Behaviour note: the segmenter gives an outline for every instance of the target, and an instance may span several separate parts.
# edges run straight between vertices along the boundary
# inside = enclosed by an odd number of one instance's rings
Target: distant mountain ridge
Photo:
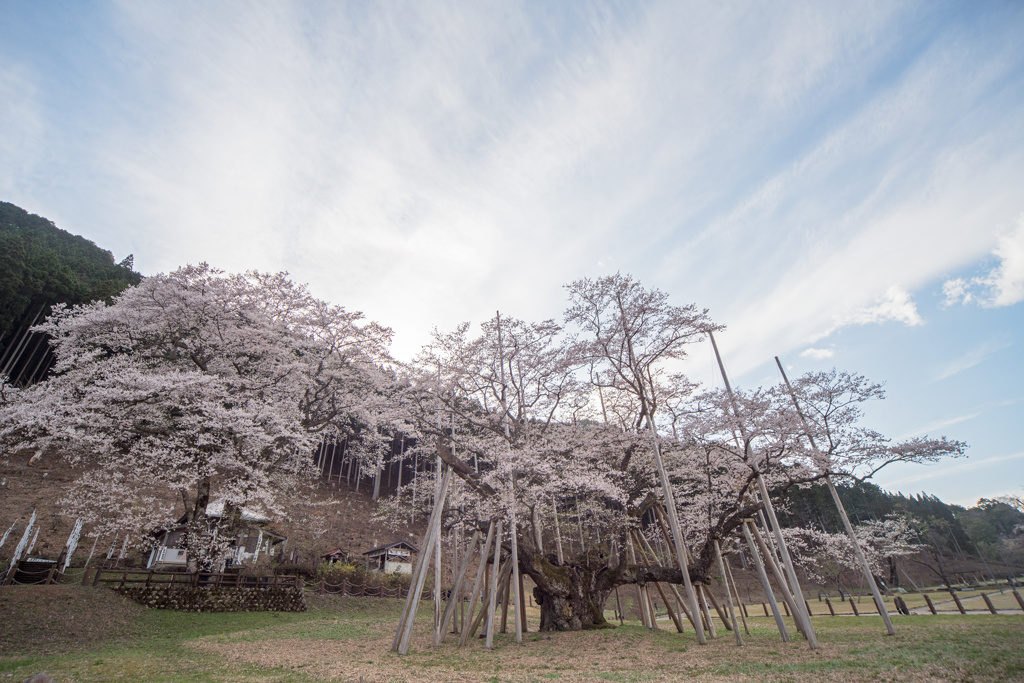
[[[66,303],[71,305],[109,298],[141,281],[141,275],[132,270],[132,256],[116,264],[113,255],[86,238],[68,233],[46,218],[32,214],[11,203],[0,201],[0,353],[7,355],[11,347],[20,343],[24,330],[42,310],[39,322],[55,303]],[[34,362],[29,358],[22,357],[20,365]],[[13,367],[9,375],[15,376]]]

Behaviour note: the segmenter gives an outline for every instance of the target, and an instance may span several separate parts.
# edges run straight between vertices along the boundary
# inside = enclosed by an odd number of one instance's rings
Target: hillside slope
[[[0,202],[0,354],[20,344],[25,329],[39,315],[40,322],[52,305],[57,303],[78,304],[109,298],[141,280],[141,276],[132,270],[131,256],[117,265],[112,254],[86,239],[58,228],[53,222],[6,202]],[[16,379],[24,366],[34,369],[36,362],[24,357],[8,374]]]

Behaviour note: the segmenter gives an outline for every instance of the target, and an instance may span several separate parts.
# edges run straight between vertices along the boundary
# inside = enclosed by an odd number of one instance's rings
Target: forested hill
[[[894,515],[907,517],[922,543],[933,545],[950,552],[974,555],[980,551],[991,558],[1019,539],[1024,538],[1024,512],[1002,500],[980,500],[977,506],[966,508],[945,503],[935,496],[924,493],[910,496],[890,493],[871,483],[860,483],[851,485],[836,485],[853,525]],[[826,485],[815,485],[789,490],[785,514],[780,514],[788,525],[817,528],[832,533],[840,533],[844,528]]]
[[[0,353],[10,356],[8,351],[19,343],[25,329],[42,309],[40,321],[54,303],[77,304],[110,297],[141,280],[141,276],[132,270],[132,260],[130,256],[119,264],[115,263],[112,253],[99,247],[91,241],[58,228],[51,220],[30,213],[10,203],[0,201]]]

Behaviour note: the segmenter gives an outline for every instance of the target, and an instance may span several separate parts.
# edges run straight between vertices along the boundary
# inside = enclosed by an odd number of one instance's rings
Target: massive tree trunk
[[[569,631],[614,628],[604,617],[604,606],[607,599],[617,586],[627,584],[642,584],[650,582],[683,583],[682,573],[676,568],[630,565],[620,562],[615,568],[604,562],[567,562],[559,565],[553,555],[543,555],[522,543],[519,547],[519,568],[535,582],[534,597],[541,610],[540,631]],[[691,567],[691,580],[697,582],[705,578]]]

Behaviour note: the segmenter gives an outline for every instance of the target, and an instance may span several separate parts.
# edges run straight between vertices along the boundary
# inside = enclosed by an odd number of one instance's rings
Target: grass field
[[[1024,680],[1024,615],[955,615],[895,617],[897,636],[886,637],[879,617],[820,617],[813,620],[822,647],[812,653],[803,641],[782,644],[769,618],[753,618],[746,646],[738,649],[732,636],[720,629],[720,638],[704,646],[697,645],[692,630],[682,636],[667,628],[651,632],[631,622],[614,630],[579,633],[527,633],[524,645],[516,646],[508,635],[498,635],[494,651],[485,651],[479,641],[461,650],[451,641],[436,649],[430,646],[430,610],[423,609],[410,654],[402,658],[389,651],[400,606],[399,601],[364,598],[309,597],[310,611],[299,614],[269,613],[193,614],[146,610],[105,589],[53,586],[0,589],[0,681],[18,681],[43,670],[59,681],[322,681],[554,681],[669,681],[687,679],[706,681],[961,681]]]

